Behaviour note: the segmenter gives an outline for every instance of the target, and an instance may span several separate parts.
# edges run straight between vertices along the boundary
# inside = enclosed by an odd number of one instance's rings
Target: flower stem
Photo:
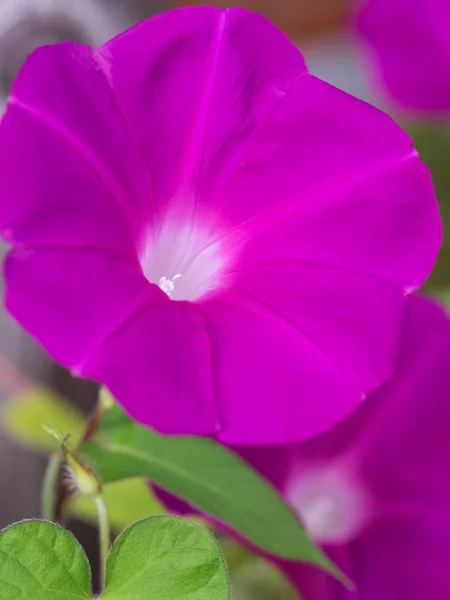
[[[106,565],[107,559],[110,549],[110,529],[107,509],[105,501],[101,494],[97,494],[94,498],[97,511],[99,531],[100,557],[100,582],[101,590],[104,591],[106,580]]]
[[[89,418],[84,432],[79,444],[80,446],[85,443],[91,440],[95,435],[100,425],[101,420],[105,411],[104,404],[99,400]]]
[[[50,456],[44,476],[41,501],[41,511],[43,519],[50,521],[54,521],[59,484],[59,478],[62,461],[62,457],[58,454],[55,453]]]

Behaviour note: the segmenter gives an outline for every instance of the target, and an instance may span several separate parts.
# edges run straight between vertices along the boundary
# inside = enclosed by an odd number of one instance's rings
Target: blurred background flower
[[[367,50],[367,64],[375,81],[374,89],[378,87],[394,110],[400,112],[405,111],[414,118],[436,119],[450,117],[450,39],[448,34],[450,25],[450,5],[447,0],[417,0],[413,2],[409,0],[359,0],[355,6],[354,23],[361,37],[361,47]]]
[[[261,12],[290,35],[300,47],[313,74],[358,97],[391,111],[393,116],[412,136],[422,158],[431,168],[444,223],[444,235],[448,237],[450,225],[450,123],[441,119],[438,123],[416,117],[413,123],[408,112],[386,100],[381,88],[379,73],[367,60],[364,40],[356,33],[352,21],[355,10],[360,4],[355,0],[236,0],[225,2],[209,0],[208,4],[237,6]],[[0,0],[0,105],[4,105],[11,83],[25,58],[35,46],[67,39],[96,46],[141,19],[176,6],[202,3],[181,0],[20,0]],[[0,313],[0,403],[18,396],[24,401],[26,390],[38,393],[37,383],[46,385],[49,389],[60,392],[83,412],[92,407],[96,397],[96,388],[91,384],[73,380],[62,370],[54,365],[4,314]],[[40,489],[44,464],[43,458],[29,453],[0,433],[0,528],[20,518],[38,516]],[[290,595],[280,575],[233,542],[225,541],[225,548],[235,584],[235,597],[239,600],[290,600]],[[441,296],[450,298],[450,246],[445,240],[438,263],[428,283],[429,289]],[[96,558],[96,542],[94,529],[78,523],[73,526],[82,543],[91,549],[92,559]],[[18,438],[31,428],[39,432],[43,414],[55,414],[55,407],[44,404],[34,423],[24,423],[21,431],[12,431],[5,419],[6,428]],[[427,0],[409,2],[407,9],[396,13],[396,26],[399,31],[410,23],[409,11],[423,3],[436,4]],[[133,494],[127,498],[127,505],[144,512],[149,508],[134,488]],[[435,35],[432,28],[422,26],[419,18],[420,25],[413,39]],[[403,0],[383,0],[393,8],[406,5]],[[417,71],[415,64],[406,62],[404,67],[412,77]],[[82,505],[79,510],[85,521],[90,519],[89,511]],[[400,45],[408,42],[407,35],[395,37]],[[440,75],[449,82],[450,75],[441,70]],[[448,20],[441,24],[448,29]]]

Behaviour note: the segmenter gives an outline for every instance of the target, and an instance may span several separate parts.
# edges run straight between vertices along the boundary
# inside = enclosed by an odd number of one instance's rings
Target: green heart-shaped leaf
[[[133,525],[118,538],[108,558],[106,588],[102,597],[106,600],[229,600],[229,584],[226,565],[219,547],[209,532],[192,521],[170,516],[148,518]],[[0,532],[0,600],[91,600],[91,575],[88,560],[82,548],[71,534],[57,525],[44,521],[33,520],[20,522]]]
[[[115,543],[108,558],[106,588],[101,600],[229,600],[230,590],[226,566],[219,546],[208,531],[189,520],[168,516],[147,518],[133,525],[120,536]]]
[[[82,548],[71,534],[58,526],[48,522],[37,521],[24,521],[11,526],[0,533],[0,599],[11,600],[71,600],[91,598],[91,575],[88,560]]]

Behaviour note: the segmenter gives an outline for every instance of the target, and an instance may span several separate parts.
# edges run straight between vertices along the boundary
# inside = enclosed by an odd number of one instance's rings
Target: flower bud
[[[68,476],[70,486],[73,491],[88,497],[94,497],[101,493],[102,485],[100,479],[92,468],[86,464],[80,455],[76,451],[72,450],[68,442],[69,436],[62,437],[59,433],[49,428],[45,428],[48,432],[60,445],[66,464],[66,473]]]

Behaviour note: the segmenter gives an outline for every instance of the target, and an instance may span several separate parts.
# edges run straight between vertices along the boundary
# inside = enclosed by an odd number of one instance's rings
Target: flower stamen
[[[165,276],[161,277],[159,281],[158,282],[159,287],[170,297],[173,292],[175,288],[175,283],[176,279],[180,278],[182,274],[176,274],[171,278],[173,279],[166,278]]]

